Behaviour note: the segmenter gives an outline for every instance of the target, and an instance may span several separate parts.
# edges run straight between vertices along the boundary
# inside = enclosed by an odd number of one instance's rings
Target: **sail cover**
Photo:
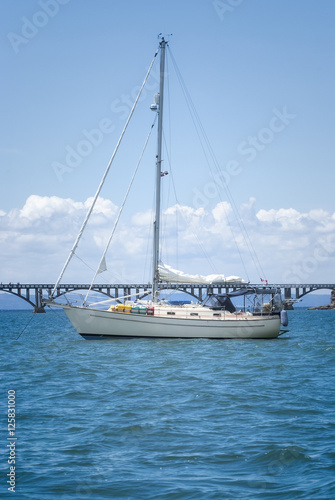
[[[178,283],[202,283],[206,284],[223,283],[246,283],[246,281],[241,278],[237,276],[230,276],[226,277],[221,274],[203,275],[197,274],[195,275],[187,274],[181,271],[172,268],[171,266],[163,264],[158,265],[159,279],[165,282]]]

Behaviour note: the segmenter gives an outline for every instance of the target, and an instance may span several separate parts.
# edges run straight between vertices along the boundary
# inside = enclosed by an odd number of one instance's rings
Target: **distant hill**
[[[300,307],[315,307],[328,304],[330,303],[330,291],[329,294],[318,294],[312,293],[308,294],[302,298],[302,301],[297,303],[293,304],[294,309],[296,309]]]

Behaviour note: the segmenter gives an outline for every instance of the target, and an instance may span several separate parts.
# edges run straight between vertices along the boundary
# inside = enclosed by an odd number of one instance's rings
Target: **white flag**
[[[105,255],[101,260],[97,274],[98,274],[102,273],[107,270],[106,260],[105,259]]]

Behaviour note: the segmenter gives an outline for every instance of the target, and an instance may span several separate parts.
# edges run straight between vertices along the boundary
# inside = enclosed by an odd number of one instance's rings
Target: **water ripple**
[[[334,367],[334,311],[290,311],[290,334],[276,341],[238,341],[117,339],[113,341],[84,341],[75,333],[61,312],[35,316],[30,328],[18,336],[30,318],[29,313],[3,313],[0,326],[2,379],[3,390],[15,389],[18,450],[17,461],[17,497],[21,499],[143,499],[148,500],[203,499],[329,499],[335,497],[333,393]]]

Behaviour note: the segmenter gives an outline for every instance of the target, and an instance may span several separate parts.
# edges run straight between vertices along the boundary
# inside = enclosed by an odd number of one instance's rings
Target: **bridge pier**
[[[293,304],[289,302],[292,296],[291,292],[291,288],[284,288],[284,299],[286,299],[286,301],[284,304],[284,309],[287,310],[293,310]]]
[[[42,305],[41,307],[36,307],[33,309],[33,313],[46,313],[45,309]]]
[[[33,313],[44,313],[46,312],[44,306],[42,305],[43,295],[43,291],[41,288],[37,288],[36,290],[35,288],[35,306],[33,310]]]

